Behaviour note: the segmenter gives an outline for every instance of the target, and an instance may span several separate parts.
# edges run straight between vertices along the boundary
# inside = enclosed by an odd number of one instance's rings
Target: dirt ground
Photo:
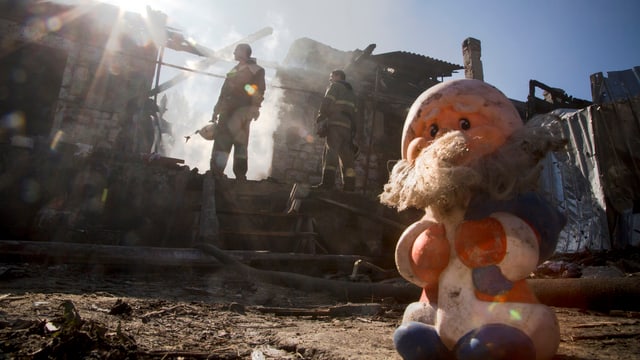
[[[62,358],[115,359],[399,359],[392,345],[392,333],[399,324],[405,305],[382,299],[363,304],[336,303],[327,295],[310,293],[252,281],[228,270],[198,271],[176,268],[135,273],[78,265],[0,264],[0,354],[0,359],[58,359]],[[640,354],[640,313],[619,310],[606,314],[555,307],[561,326],[561,343],[556,359],[632,359]]]

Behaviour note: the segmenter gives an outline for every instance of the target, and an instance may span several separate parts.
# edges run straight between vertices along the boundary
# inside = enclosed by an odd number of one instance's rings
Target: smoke
[[[167,156],[182,159],[189,168],[197,168],[199,173],[204,173],[208,170],[213,141],[205,140],[194,132],[208,123],[211,117],[213,107],[217,100],[223,79],[199,74],[195,74],[186,81],[167,91],[167,111],[164,115],[164,119],[171,123],[174,142],[167,150]],[[248,149],[249,153],[247,178],[253,180],[262,180],[270,176],[273,150],[273,135],[279,124],[279,110],[283,92],[277,88],[270,87],[271,79],[267,78],[267,88],[265,92],[265,99],[260,110],[260,117],[251,123],[250,137]],[[233,150],[224,173],[233,178],[232,168],[233,164]],[[225,64],[230,69],[233,65],[225,62],[209,70],[221,70]]]
[[[224,59],[203,70],[215,76],[194,73],[187,80],[166,91],[168,98],[168,110],[164,118],[172,124],[174,143],[168,151],[167,156],[183,159],[189,168],[198,168],[198,173],[204,173],[208,170],[213,143],[193,133],[209,122],[213,107],[217,101],[226,73],[236,64],[230,52],[227,56],[221,54]],[[270,176],[273,150],[273,135],[279,124],[279,109],[283,93],[280,89],[271,87],[278,63],[269,59],[278,58],[283,51],[283,43],[288,41],[291,35],[284,25],[282,16],[274,12],[269,12],[265,15],[274,29],[272,35],[251,44],[253,51],[252,56],[256,57],[258,64],[264,67],[266,72],[266,91],[259,118],[251,123],[248,151],[248,167],[247,178],[253,180],[261,180]],[[211,46],[215,43],[222,43],[221,47],[234,43],[247,35],[239,32],[233,26],[223,34],[218,34],[214,39],[211,35],[201,34],[198,40],[205,46]],[[193,68],[204,59],[167,50],[166,55],[166,62]],[[170,68],[164,66],[161,70],[161,83],[173,77],[177,72]],[[224,173],[233,178],[233,150]],[[191,136],[186,143],[185,136]]]
[[[171,124],[173,143],[164,145],[167,150],[164,155],[184,160],[185,164],[192,169],[197,168],[199,173],[204,173],[208,170],[213,142],[204,139],[194,132],[209,123],[213,107],[216,103],[226,74],[235,64],[231,51],[227,54],[220,54],[221,60],[202,70],[210,74],[193,73],[186,80],[175,85],[163,93],[168,96],[167,111],[163,118]],[[262,19],[261,23],[274,29],[271,35],[252,43],[253,56],[266,71],[266,85],[265,98],[260,111],[260,117],[251,123],[248,151],[248,179],[261,180],[270,176],[273,151],[273,135],[280,123],[279,115],[283,94],[281,89],[271,86],[280,60],[288,50],[292,35],[289,29],[284,15],[280,12],[269,10],[258,14]],[[210,49],[220,49],[244,38],[248,33],[244,25],[227,21],[219,5],[209,8],[210,3],[202,3],[199,12],[188,12],[188,22],[183,8],[168,12],[170,25],[180,28],[187,25],[185,37],[190,38],[189,32],[194,33],[193,40]],[[166,49],[164,57],[165,62],[194,69],[204,58],[183,52]],[[179,74],[179,70],[164,65],[160,71],[160,84]],[[231,152],[225,172],[226,176],[233,177],[233,151]],[[206,19],[201,17],[206,13]]]
[[[267,87],[265,94],[265,99],[262,107],[260,111],[260,117],[256,120],[252,122],[251,126],[248,150],[248,167],[247,178],[253,180],[260,180],[265,179],[270,176],[273,151],[274,139],[273,135],[279,124],[279,106],[282,102],[283,93],[280,89]]]
[[[164,119],[168,121],[171,125],[173,144],[167,148],[167,156],[184,160],[186,165],[192,168],[198,168],[198,173],[205,173],[209,168],[209,160],[212,144],[212,142],[205,140],[193,132],[203,126],[207,123],[211,115],[206,113],[198,107],[194,105],[194,100],[187,97],[188,92],[177,90],[167,92],[167,111],[164,115]],[[187,142],[185,136],[190,136]]]

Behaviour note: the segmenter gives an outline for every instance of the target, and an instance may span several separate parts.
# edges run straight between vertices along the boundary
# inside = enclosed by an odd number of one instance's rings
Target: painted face
[[[444,134],[451,131],[458,131],[465,136],[468,152],[459,160],[461,164],[466,164],[491,153],[504,144],[506,140],[515,130],[523,125],[520,116],[511,102],[499,91],[490,85],[478,80],[462,79],[439,84],[425,91],[414,103],[405,122],[402,152],[403,159],[413,162],[424,148],[429,146],[437,139]]]

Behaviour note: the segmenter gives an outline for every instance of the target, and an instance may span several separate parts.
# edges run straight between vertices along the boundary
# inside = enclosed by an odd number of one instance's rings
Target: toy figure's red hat
[[[441,83],[430,88],[421,94],[415,101],[410,109],[404,125],[402,144],[402,158],[412,160],[410,145],[416,138],[422,138],[421,148],[429,145],[437,137],[433,130],[439,127],[443,130],[465,130],[466,124],[462,123],[462,129],[457,128],[459,120],[470,120],[469,126],[479,133],[470,135],[485,143],[489,142],[494,150],[502,145],[509,136],[517,129],[523,127],[523,122],[513,103],[498,89],[480,80],[468,79],[459,79]],[[491,130],[487,131],[480,129],[483,127]],[[447,131],[440,131],[439,136]]]

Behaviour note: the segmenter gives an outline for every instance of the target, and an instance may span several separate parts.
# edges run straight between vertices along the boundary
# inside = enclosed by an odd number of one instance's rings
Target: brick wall
[[[120,17],[116,7],[102,4],[93,7],[76,18],[68,16],[71,9],[52,7],[31,17],[0,18],[0,43],[4,52],[9,53],[28,44],[36,44],[42,48],[66,55],[66,61],[61,75],[62,79],[57,98],[51,105],[52,109],[47,118],[37,119],[28,118],[24,121],[46,121],[50,138],[72,143],[78,143],[111,148],[124,125],[124,112],[127,101],[136,94],[149,89],[153,80],[157,50],[150,42],[144,41],[146,28],[140,15],[129,14]]]

